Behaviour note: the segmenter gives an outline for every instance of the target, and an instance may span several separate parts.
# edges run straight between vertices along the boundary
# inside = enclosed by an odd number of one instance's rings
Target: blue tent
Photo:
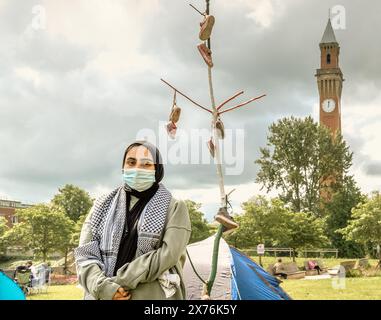
[[[232,291],[232,300],[290,300],[290,298],[279,285],[279,280],[268,273],[248,257],[233,247],[230,247],[232,258],[231,271],[232,269],[232,281],[231,285]]]
[[[235,248],[229,246],[222,238],[220,242],[217,272],[216,278],[211,295],[211,299],[216,300],[289,300],[291,299],[283,289],[279,286],[280,282],[279,280],[266,272],[265,270],[244,254]],[[209,275],[214,241],[214,236],[204,240],[187,246],[189,255],[195,269],[202,279],[207,280]],[[184,267],[184,280],[187,292],[187,298],[191,300],[199,300],[201,295],[203,284],[195,273],[188,257]]]
[[[16,282],[7,276],[0,270],[0,300],[25,300],[25,296],[22,290]]]

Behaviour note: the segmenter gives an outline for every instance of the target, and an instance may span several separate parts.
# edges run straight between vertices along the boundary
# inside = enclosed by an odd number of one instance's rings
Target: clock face
[[[324,99],[322,106],[323,110],[327,113],[330,113],[334,111],[336,107],[336,102],[332,99],[326,99],[325,101]]]

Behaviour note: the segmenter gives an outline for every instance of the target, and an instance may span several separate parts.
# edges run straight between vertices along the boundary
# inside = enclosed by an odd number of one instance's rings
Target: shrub
[[[51,285],[71,285],[76,284],[78,280],[76,275],[54,275],[54,273],[51,277]]]

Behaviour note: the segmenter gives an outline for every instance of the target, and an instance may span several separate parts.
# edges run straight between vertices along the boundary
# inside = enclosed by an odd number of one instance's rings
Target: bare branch
[[[191,102],[195,105],[210,113],[212,113],[212,111],[202,106],[196,102],[194,101],[183,93],[181,92],[173,86],[163,79],[160,80],[163,82],[174,90],[181,95]]]
[[[267,95],[264,95],[257,97],[250,100],[246,102],[229,109],[225,110],[221,112],[218,113],[221,114],[222,114],[236,109],[246,105],[250,103],[260,99],[266,96]]]
[[[231,101],[240,95],[244,93],[244,91],[242,91],[238,93],[227,100],[221,104],[219,104],[221,105],[217,107],[217,110],[219,110],[225,105],[229,102]]]
[[[200,14],[200,15],[205,16],[205,13],[203,13],[196,8],[196,7],[191,4],[189,4],[192,8]]]

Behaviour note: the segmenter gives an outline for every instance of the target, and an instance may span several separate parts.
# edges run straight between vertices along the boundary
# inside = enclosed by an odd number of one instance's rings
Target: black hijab
[[[126,193],[126,215],[124,231],[119,247],[116,265],[114,271],[115,276],[118,270],[118,269],[127,263],[131,262],[136,254],[137,246],[138,232],[137,227],[140,216],[144,208],[157,191],[159,187],[159,183],[162,179],[164,175],[164,169],[160,152],[155,146],[145,141],[138,141],[128,146],[124,154],[122,167],[124,167],[127,154],[132,148],[142,146],[146,147],[150,152],[154,161],[155,169],[155,182],[150,188],[144,191],[140,192],[131,188],[125,184],[124,189]],[[132,195],[138,198],[138,200],[130,210],[130,203]]]

